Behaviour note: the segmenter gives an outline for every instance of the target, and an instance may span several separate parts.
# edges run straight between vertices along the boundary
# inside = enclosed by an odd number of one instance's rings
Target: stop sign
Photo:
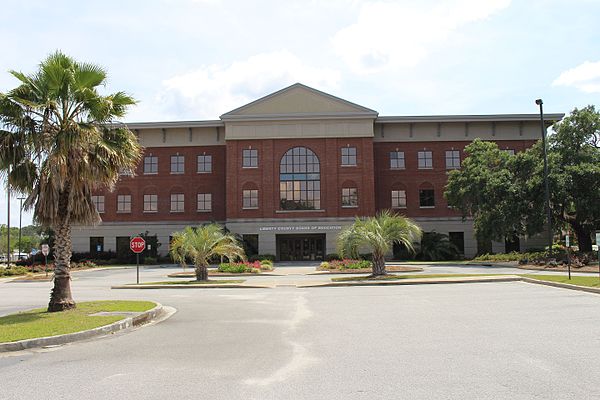
[[[146,246],[146,244],[145,240],[141,237],[135,237],[130,240],[130,249],[135,253],[140,253],[144,251]]]

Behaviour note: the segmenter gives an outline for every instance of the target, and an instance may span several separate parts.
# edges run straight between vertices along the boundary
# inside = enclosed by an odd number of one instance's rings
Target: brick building
[[[532,145],[540,136],[539,116],[535,114],[426,116],[410,117],[378,116],[378,112],[299,84],[298,83],[222,115],[219,120],[128,124],[145,148],[143,159],[132,174],[124,174],[114,191],[95,193],[94,199],[103,221],[98,227],[77,227],[73,231],[74,251],[117,251],[128,245],[129,237],[143,233],[157,237],[160,254],[167,253],[170,234],[185,227],[214,221],[225,224],[229,230],[242,236],[249,252],[276,255],[279,260],[313,260],[335,251],[336,234],[357,216],[370,216],[383,209],[393,209],[414,219],[427,231],[445,232],[467,257],[477,254],[478,244],[474,238],[472,223],[448,207],[443,195],[448,170],[460,167],[466,145],[475,138],[495,141],[505,151],[518,152]],[[522,238],[519,243],[492,243],[492,249],[497,252],[512,247],[535,247],[535,238]],[[564,114],[548,114],[545,119],[548,125],[562,118]]]

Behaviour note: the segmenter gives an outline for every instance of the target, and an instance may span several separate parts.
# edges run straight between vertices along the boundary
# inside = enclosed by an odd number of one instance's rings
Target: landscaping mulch
[[[235,273],[221,272],[214,270],[209,270],[208,273],[209,276],[219,277],[232,276],[254,276],[267,275],[271,275],[273,271],[263,271],[260,273]],[[166,276],[173,278],[195,278],[195,272],[178,272],[169,274]]]

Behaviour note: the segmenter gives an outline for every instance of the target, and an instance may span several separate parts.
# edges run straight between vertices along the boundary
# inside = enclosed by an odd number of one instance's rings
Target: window
[[[254,189],[250,189],[252,190],[243,190],[243,208],[246,209],[254,209],[258,208],[258,190]]]
[[[433,168],[432,163],[432,152],[430,151],[419,151],[418,154],[418,168],[421,169],[431,169]]]
[[[184,212],[184,194],[179,193],[177,194],[171,194],[170,209],[171,212]]]
[[[157,174],[158,172],[158,158],[159,157],[150,155],[145,157],[144,158],[144,174]]]
[[[398,151],[392,151],[394,152],[390,152],[390,169],[405,169],[405,159],[404,152]]]
[[[144,195],[144,198],[143,211],[147,213],[157,212],[157,195],[155,194],[146,194],[148,195]]]
[[[513,149],[504,149],[503,151],[509,154],[510,155],[515,155],[515,150]]]
[[[254,168],[258,167],[258,150],[256,149],[243,149],[242,155],[243,157],[243,165],[242,163],[243,168]]]
[[[357,188],[342,188],[342,207],[347,207],[349,208],[354,207],[358,207],[358,197]]]
[[[198,193],[197,196],[197,211],[200,212],[208,212],[212,211],[212,194],[210,193]]]
[[[312,150],[304,147],[294,147],[286,152],[281,159],[280,164],[280,206],[282,210],[301,210],[320,209],[320,163],[318,158]]]
[[[357,164],[357,152],[356,147],[343,147],[341,150],[341,165],[344,166],[356,166]]]
[[[198,155],[197,160],[197,172],[200,173],[208,173],[212,172],[212,156],[210,155]]]
[[[406,208],[406,191],[404,190],[392,190],[391,192],[392,208]]]
[[[420,189],[419,192],[419,197],[420,207],[423,208],[430,208],[435,206],[434,194],[434,190],[432,189]]]
[[[117,198],[117,212],[120,213],[130,213],[131,211],[131,195],[118,195]]]
[[[460,151],[456,150],[449,150],[445,152],[446,164],[446,169],[456,169],[460,168]]]
[[[91,196],[92,203],[93,203],[98,213],[104,213],[105,211],[105,196],[101,195],[93,195],[95,196]]]
[[[184,172],[184,156],[182,155],[174,155],[172,156],[171,157],[171,174],[183,174]]]

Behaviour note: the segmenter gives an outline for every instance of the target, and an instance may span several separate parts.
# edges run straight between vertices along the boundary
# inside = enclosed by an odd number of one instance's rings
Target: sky
[[[565,112],[590,104],[600,105],[600,0],[427,0],[417,1],[321,0],[119,0],[87,1],[3,0],[0,16],[0,35],[3,39],[0,60],[0,93],[18,85],[8,70],[32,73],[47,55],[58,49],[78,60],[95,63],[109,70],[106,93],[124,90],[140,101],[127,115],[125,122],[217,119],[222,114],[297,81],[378,111],[382,115],[538,113],[534,100],[543,97],[545,112]],[[11,200],[11,226],[19,225],[19,201]],[[0,224],[7,222],[5,186],[0,201]],[[31,223],[31,212],[23,212],[23,225]]]

